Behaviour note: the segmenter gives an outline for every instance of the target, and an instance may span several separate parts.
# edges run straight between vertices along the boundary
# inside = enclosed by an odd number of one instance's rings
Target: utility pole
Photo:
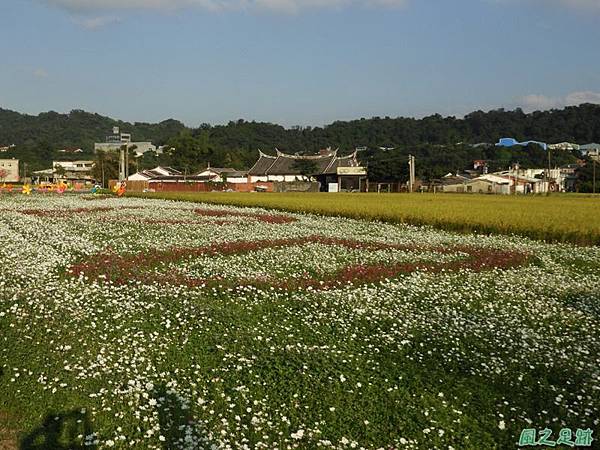
[[[123,181],[125,178],[125,154],[124,147],[126,146],[121,146],[120,150],[119,169],[119,181]]]
[[[125,180],[127,180],[129,175],[129,148],[126,148],[125,151]]]
[[[547,148],[548,156],[548,190],[547,194],[549,194],[550,190],[550,180],[551,162],[551,155],[550,148]]]
[[[596,192],[596,158],[594,158],[592,159],[593,165],[593,194],[597,193]]]
[[[101,158],[101,168],[102,184],[102,188],[105,188],[105,180],[104,163],[104,155],[102,155]]]
[[[409,168],[409,192],[412,193],[414,189],[415,181],[415,158],[413,155],[409,155],[409,162],[408,160]]]

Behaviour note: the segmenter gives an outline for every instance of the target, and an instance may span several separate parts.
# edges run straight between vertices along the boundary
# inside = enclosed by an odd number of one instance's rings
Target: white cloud
[[[37,78],[47,78],[49,74],[48,73],[45,69],[41,68],[38,68],[33,71],[33,75]]]
[[[531,94],[523,97],[518,100],[517,104],[527,111],[541,110],[545,110],[554,108],[558,108],[562,106],[560,99],[546,96],[539,94]]]
[[[295,13],[305,9],[328,8],[338,8],[352,6],[363,6],[393,8],[405,5],[410,0],[37,0],[64,9],[75,14],[86,14],[106,11],[147,9],[162,10],[174,10],[188,8],[198,8],[211,11],[261,9],[289,13]]]
[[[370,6],[376,7],[380,7],[395,8],[405,6],[408,2],[408,0],[369,0],[365,2]]]
[[[555,108],[562,108],[566,106],[575,106],[586,103],[600,104],[600,92],[586,91],[575,91],[563,97],[552,97],[539,94],[532,94],[524,96],[518,100],[517,105],[521,107],[528,112],[538,110],[545,110]]]
[[[567,106],[578,105],[583,103],[587,103],[600,104],[600,92],[584,91],[579,91],[568,94],[565,99],[565,105]]]
[[[86,29],[91,30],[95,30],[114,23],[117,23],[121,20],[117,17],[111,16],[94,16],[90,17],[84,16],[77,16],[73,18],[73,22],[81,26]]]

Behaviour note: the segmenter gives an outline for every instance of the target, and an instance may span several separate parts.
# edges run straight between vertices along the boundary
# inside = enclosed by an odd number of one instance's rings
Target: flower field
[[[590,429],[596,439],[600,433],[600,248],[538,242],[522,237],[459,234],[417,226],[162,200],[82,196],[0,195],[0,446],[31,448],[248,449],[516,449],[523,428],[552,429],[555,442],[561,428]]]
[[[289,212],[307,212],[321,215],[429,226],[444,230],[471,233],[518,235],[550,242],[568,242],[584,245],[600,245],[600,195],[556,194],[551,196],[529,195],[432,194],[423,193],[418,194],[334,193],[264,193],[260,195],[253,193],[209,192],[204,193],[184,192],[157,192],[153,193],[129,193],[129,195],[147,198],[190,201],[237,206],[269,208]]]

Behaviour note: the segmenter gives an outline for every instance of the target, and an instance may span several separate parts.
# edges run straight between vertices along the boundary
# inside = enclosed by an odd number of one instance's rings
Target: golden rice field
[[[586,245],[600,245],[600,196],[570,194],[549,196],[495,196],[464,194],[412,194],[282,193],[165,193],[128,194],[155,198],[252,207],[259,207],[292,212],[305,212],[328,216],[337,216],[389,222],[431,226],[441,229],[454,231],[520,235],[536,239],[559,242],[569,242]]]

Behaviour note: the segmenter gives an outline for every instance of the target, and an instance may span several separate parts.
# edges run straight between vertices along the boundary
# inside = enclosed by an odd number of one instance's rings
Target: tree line
[[[346,154],[360,147],[359,160],[368,167],[371,179],[385,181],[404,181],[408,176],[406,163],[409,153],[417,157],[417,176],[428,179],[471,167],[473,160],[482,159],[487,160],[491,170],[505,169],[516,162],[522,167],[547,167],[547,153],[537,146],[506,148],[478,144],[492,144],[502,137],[513,137],[519,140],[538,140],[550,143],[565,141],[579,143],[600,142],[600,105],[585,104],[557,110],[526,113],[519,109],[511,110],[475,111],[462,118],[446,117],[436,114],[421,119],[380,117],[365,118],[349,121],[337,121],[323,127],[286,127],[270,123],[240,120],[221,125],[200,124],[196,127],[188,127],[173,118],[156,124],[124,122],[79,110],[64,114],[49,112],[33,116],[0,109],[0,146],[17,145],[0,157],[16,157],[27,163],[30,171],[51,167],[51,161],[67,157],[56,150],[67,147],[79,147],[85,151],[75,157],[81,159],[100,158],[93,153],[93,142],[102,142],[114,126],[132,134],[135,141],[149,141],[173,150],[160,155],[147,154],[133,163],[131,170],[147,169],[161,163],[191,173],[207,165],[247,169],[256,161],[258,148],[273,154],[275,148],[291,153],[312,153],[330,146]],[[576,153],[554,151],[552,165],[574,163],[580,155]],[[104,155],[105,163],[110,166],[111,155]]]

